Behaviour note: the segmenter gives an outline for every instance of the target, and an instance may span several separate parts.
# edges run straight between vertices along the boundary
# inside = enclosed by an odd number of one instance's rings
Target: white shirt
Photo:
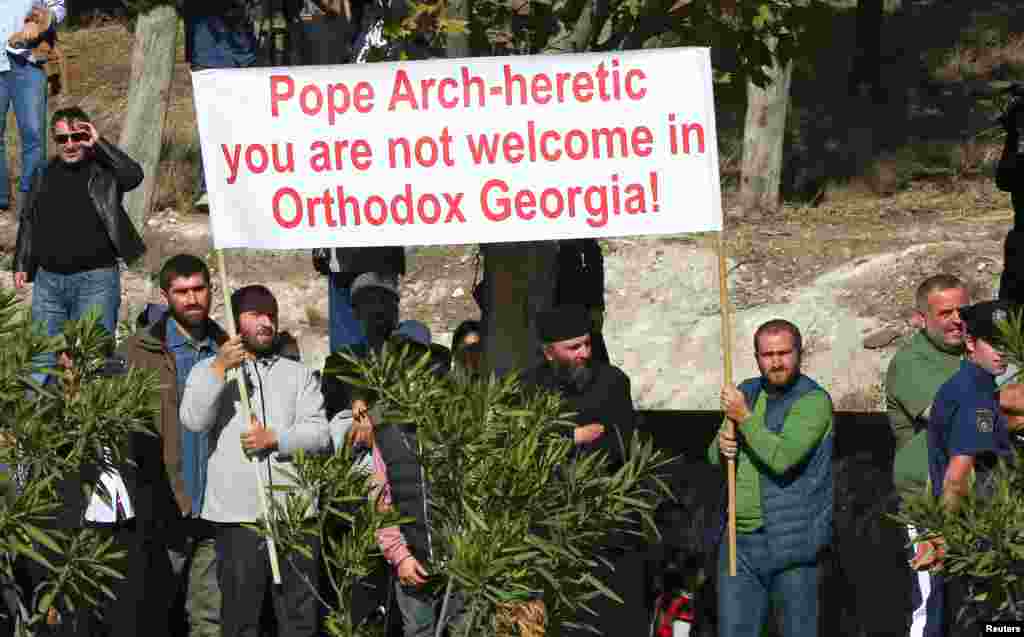
[[[115,468],[100,474],[100,482],[106,491],[105,495],[98,485],[94,490],[84,516],[85,521],[97,523],[113,523],[135,518],[134,512],[127,488],[119,472]],[[119,520],[118,511],[119,504],[123,514]],[[109,502],[104,496],[109,496]]]

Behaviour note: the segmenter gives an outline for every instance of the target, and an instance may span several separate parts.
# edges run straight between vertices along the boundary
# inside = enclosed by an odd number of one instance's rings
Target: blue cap
[[[423,322],[412,320],[407,320],[400,323],[392,336],[414,342],[427,347],[430,347],[432,340],[431,334],[429,329]]]

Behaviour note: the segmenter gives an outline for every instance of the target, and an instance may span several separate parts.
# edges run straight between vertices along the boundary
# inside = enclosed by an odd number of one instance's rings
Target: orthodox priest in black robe
[[[531,392],[543,389],[561,394],[567,411],[576,412],[572,433],[578,454],[606,452],[611,472],[623,465],[636,426],[629,379],[619,368],[593,359],[591,353],[591,316],[583,305],[564,305],[541,313],[537,321],[540,339],[543,343],[544,361],[521,376],[524,391]],[[613,571],[602,565],[594,574],[625,601],[624,605],[600,595],[589,603],[597,616],[581,611],[573,621],[593,626],[608,636],[645,634],[649,617],[645,602],[646,586],[644,562],[637,537],[624,534],[609,538],[609,546],[601,555],[615,567]],[[549,626],[549,636],[593,635],[587,632]]]

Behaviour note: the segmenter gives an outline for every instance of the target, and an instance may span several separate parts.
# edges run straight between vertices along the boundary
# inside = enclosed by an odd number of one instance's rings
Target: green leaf
[[[34,526],[26,524],[21,526],[21,530],[28,535],[33,540],[45,546],[58,555],[62,555],[63,551],[53,538],[47,533]]]
[[[23,543],[12,540],[11,545],[14,548],[16,552],[33,560],[51,570],[56,570],[53,564],[36,551],[35,549]]]

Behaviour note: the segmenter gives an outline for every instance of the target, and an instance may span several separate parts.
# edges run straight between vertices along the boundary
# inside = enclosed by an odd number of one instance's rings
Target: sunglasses
[[[69,140],[78,143],[86,141],[90,138],[90,134],[86,132],[77,132],[69,134],[54,134],[54,140],[59,145],[65,145]]]

